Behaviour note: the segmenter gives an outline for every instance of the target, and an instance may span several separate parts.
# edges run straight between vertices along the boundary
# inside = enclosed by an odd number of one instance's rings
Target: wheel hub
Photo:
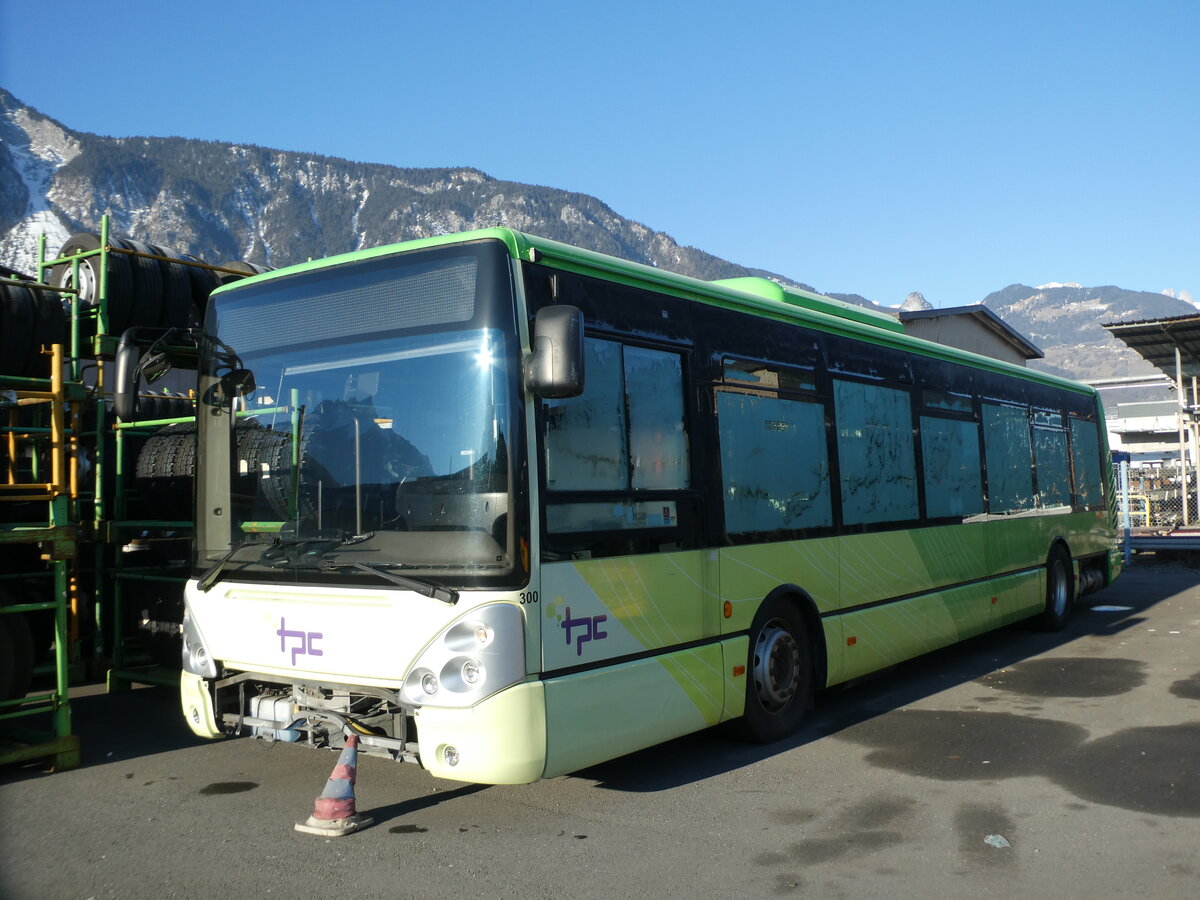
[[[1062,616],[1066,612],[1068,597],[1068,583],[1064,563],[1060,560],[1056,560],[1052,568],[1052,575],[1053,583],[1051,588],[1052,594],[1052,608],[1055,615]]]
[[[760,632],[755,647],[753,672],[756,694],[764,709],[772,713],[780,712],[788,706],[795,695],[800,679],[801,653],[795,638],[782,621],[776,619],[769,622]]]

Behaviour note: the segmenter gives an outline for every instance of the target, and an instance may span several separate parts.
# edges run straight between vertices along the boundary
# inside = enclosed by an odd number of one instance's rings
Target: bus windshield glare
[[[201,381],[200,447],[207,461],[199,491],[198,571],[216,577],[221,569],[247,580],[383,583],[396,575],[464,585],[496,582],[514,575],[513,476],[514,398],[519,361],[508,270],[494,244],[381,258],[288,276],[220,294],[208,315]]]

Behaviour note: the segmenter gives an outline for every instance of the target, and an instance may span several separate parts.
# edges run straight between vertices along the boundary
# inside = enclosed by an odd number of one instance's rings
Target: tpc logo
[[[285,619],[281,617],[280,626],[276,633],[280,638],[280,652],[288,652],[287,641],[292,638],[297,641],[296,645],[291,647],[291,664],[295,667],[297,655],[323,656],[323,651],[316,647],[316,641],[324,639],[322,633],[287,630]]]
[[[599,626],[607,620],[607,615],[600,615],[575,619],[571,614],[571,609],[568,605],[565,609],[565,619],[560,623],[565,632],[566,644],[570,646],[572,639],[572,629],[583,629],[582,632],[577,633],[575,638],[576,642],[577,656],[581,656],[583,644],[593,640],[602,640],[608,636],[607,631],[601,631]]]

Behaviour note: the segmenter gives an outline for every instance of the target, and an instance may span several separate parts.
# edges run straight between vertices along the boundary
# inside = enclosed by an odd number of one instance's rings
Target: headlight
[[[182,626],[182,653],[181,662],[183,669],[193,674],[206,678],[217,678],[216,662],[208,651],[190,615],[190,610],[185,608]]]
[[[411,704],[445,707],[463,707],[472,705],[524,679],[524,615],[516,605],[498,602],[475,609],[445,629],[420,655],[405,677],[402,694]]]

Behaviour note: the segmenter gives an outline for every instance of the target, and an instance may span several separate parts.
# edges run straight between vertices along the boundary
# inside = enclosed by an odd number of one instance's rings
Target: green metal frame
[[[0,524],[0,545],[38,544],[48,558],[46,570],[6,573],[6,580],[50,574],[54,580],[48,600],[10,604],[0,608],[0,616],[51,610],[54,616],[54,685],[52,690],[0,702],[0,765],[50,757],[54,769],[68,769],[79,765],[79,739],[72,733],[69,687],[72,653],[69,588],[69,567],[77,551],[78,533],[67,490],[65,453],[68,443],[64,422],[66,401],[82,396],[80,385],[64,385],[60,378],[34,379],[0,375],[0,386],[13,391],[17,398],[39,401],[36,420],[49,419],[49,425],[6,424],[0,427],[0,433],[23,435],[27,440],[51,441],[53,457],[57,460],[46,483],[37,465],[31,465],[31,482],[22,482],[14,460],[10,460],[13,480],[5,483],[17,494],[5,496],[5,501],[46,502],[44,521]],[[56,364],[62,362],[61,347],[55,351]]]
[[[113,626],[113,642],[111,650],[111,666],[106,675],[107,690],[111,693],[128,691],[134,683],[174,686],[179,685],[179,670],[152,664],[138,663],[131,651],[129,636],[123,633],[126,585],[132,582],[162,582],[183,585],[187,579],[187,573],[167,568],[133,568],[122,565],[123,555],[118,549],[113,573],[111,615]],[[114,502],[116,517],[107,523],[106,535],[109,543],[120,546],[131,532],[146,530],[190,531],[195,527],[192,521],[138,520],[127,518],[129,494],[131,487],[126,469],[125,437],[127,433],[154,430],[165,425],[195,421],[193,416],[133,422],[115,422],[116,444],[115,457],[116,473]]]
[[[0,502],[14,499],[45,501],[44,515],[31,522],[0,523],[0,545],[41,544],[45,565],[37,570],[0,574],[0,580],[46,580],[46,599],[0,607],[0,614],[54,611],[54,661],[35,670],[42,675],[53,669],[53,688],[0,703],[0,765],[48,758],[55,770],[79,765],[79,738],[72,733],[69,688],[97,668],[106,667],[109,691],[126,690],[131,683],[178,684],[178,671],[135,665],[122,624],[123,585],[135,581],[159,580],[183,584],[186,574],[123,567],[120,551],[111,570],[106,562],[110,546],[120,545],[133,529],[190,531],[193,522],[137,521],[123,517],[132,486],[124,461],[124,432],[132,428],[145,429],[190,419],[129,423],[113,422],[104,403],[106,363],[115,353],[120,336],[110,333],[108,281],[111,253],[110,238],[110,218],[102,217],[98,249],[48,260],[45,234],[38,238],[38,283],[12,282],[70,298],[69,336],[61,350],[61,382],[55,398],[53,381],[0,374],[0,388],[47,401],[31,424],[11,426],[0,412],[0,436],[15,431],[25,440],[43,443],[57,439],[62,468],[55,486],[47,485],[36,455],[11,488],[0,491]],[[50,268],[68,263],[78,286],[80,264],[95,259],[97,294],[95,306],[81,305],[77,291],[48,284]],[[74,455],[91,450],[94,489],[83,491],[72,466]],[[82,608],[81,583],[85,574],[92,576],[94,595],[89,609]],[[83,382],[85,366],[97,369],[94,389]],[[115,432],[116,452],[110,455],[105,437]],[[114,465],[116,476],[111,494],[104,486]],[[83,429],[84,411],[93,416],[96,425]],[[111,645],[103,627],[106,617],[112,621]],[[81,639],[85,617],[92,641]],[[85,323],[95,324],[91,338],[85,338]]]

